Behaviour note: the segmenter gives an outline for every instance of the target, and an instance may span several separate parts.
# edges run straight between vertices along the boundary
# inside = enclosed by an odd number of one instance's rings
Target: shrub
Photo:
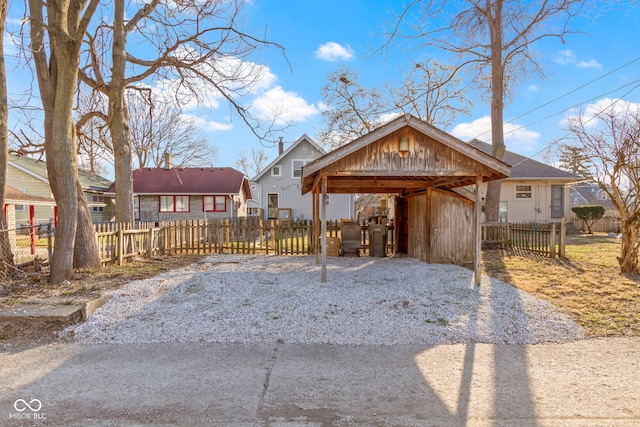
[[[587,226],[588,230],[588,234],[592,234],[591,228],[593,224],[603,218],[605,213],[605,207],[598,205],[586,205],[584,206],[576,206],[572,207],[572,211],[576,214],[577,218],[584,220]]]

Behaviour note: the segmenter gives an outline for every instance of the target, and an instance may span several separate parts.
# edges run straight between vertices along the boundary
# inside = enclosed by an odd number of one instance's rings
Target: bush
[[[605,211],[605,207],[600,205],[585,205],[583,206],[576,206],[572,207],[572,211],[576,214],[577,218],[585,221],[588,229],[588,234],[592,234],[591,227],[594,223],[600,220],[604,217]]]

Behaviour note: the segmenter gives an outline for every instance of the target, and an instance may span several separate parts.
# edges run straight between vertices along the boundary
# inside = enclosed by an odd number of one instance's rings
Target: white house
[[[569,220],[571,211],[569,183],[581,181],[582,177],[553,167],[507,150],[503,161],[511,166],[510,176],[502,181],[500,204],[500,220],[511,222],[559,222],[563,217]],[[478,140],[473,140],[468,143],[488,154],[491,154],[491,145]],[[486,184],[484,184],[481,191],[486,195]]]
[[[284,151],[284,144],[281,140],[279,144],[278,156],[252,180],[251,187],[254,199],[248,202],[249,211],[255,215],[262,215],[263,219],[312,220],[312,198],[310,194],[302,195],[301,188],[302,166],[327,153],[307,135],[303,134]],[[326,219],[354,218],[354,196],[349,194],[337,194],[328,196]]]

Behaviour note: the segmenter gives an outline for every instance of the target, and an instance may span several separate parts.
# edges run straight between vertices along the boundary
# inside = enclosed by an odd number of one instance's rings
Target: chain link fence
[[[48,265],[51,257],[53,248],[54,231],[52,223],[21,227],[16,229],[0,230],[0,281],[5,282],[21,278],[23,278],[31,272],[41,273]]]

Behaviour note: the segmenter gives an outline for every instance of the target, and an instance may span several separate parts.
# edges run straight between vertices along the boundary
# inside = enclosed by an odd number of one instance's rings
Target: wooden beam
[[[345,171],[327,171],[323,173],[333,178],[339,176],[342,177],[405,177],[409,179],[416,177],[433,177],[450,176],[454,177],[461,176],[476,176],[481,171],[477,170],[426,170],[423,169],[419,170],[382,171],[365,171],[361,170]]]
[[[481,224],[482,204],[481,189],[482,177],[478,176],[475,184],[476,190],[475,213],[476,218],[475,229],[475,244],[474,277],[475,283],[478,287],[481,283]]]
[[[322,249],[321,264],[321,283],[326,283],[326,272],[327,250],[326,234],[327,230],[326,219],[326,207],[327,185],[327,177],[323,175],[321,182],[321,191],[322,193],[320,202],[321,216],[321,245]]]

